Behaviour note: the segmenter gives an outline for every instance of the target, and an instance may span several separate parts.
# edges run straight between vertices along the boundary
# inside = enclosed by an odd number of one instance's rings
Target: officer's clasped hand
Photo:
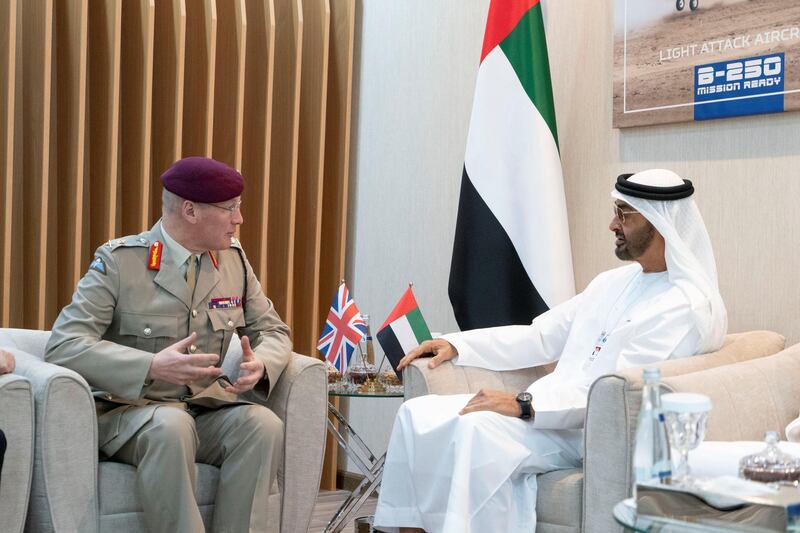
[[[206,378],[215,378],[220,376],[222,372],[221,368],[214,366],[219,360],[219,355],[206,353],[184,353],[193,345],[197,338],[196,332],[192,332],[188,337],[174,344],[155,354],[148,375],[148,379],[156,379],[179,385],[186,385],[192,382]]]
[[[249,391],[263,378],[265,372],[265,368],[263,363],[257,359],[250,345],[249,337],[243,335],[241,339],[242,355],[242,359],[239,376],[235,383],[224,389],[228,392],[239,394]]]

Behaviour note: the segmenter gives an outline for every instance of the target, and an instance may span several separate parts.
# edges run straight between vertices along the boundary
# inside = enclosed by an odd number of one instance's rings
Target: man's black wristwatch
[[[521,413],[518,417],[524,420],[530,420],[533,416],[533,410],[531,402],[532,400],[532,395],[527,392],[521,392],[516,396],[516,400],[521,408]]]

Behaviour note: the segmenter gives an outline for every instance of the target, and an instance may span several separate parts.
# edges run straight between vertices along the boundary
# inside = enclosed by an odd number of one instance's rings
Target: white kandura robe
[[[622,368],[659,362],[669,358],[695,354],[700,341],[688,300],[680,289],[670,283],[666,272],[645,274],[637,263],[599,274],[582,293],[536,318],[530,326],[508,326],[457,333],[443,336],[459,350],[455,364],[498,370],[516,370],[559,361],[555,371],[529,386],[536,419],[531,422],[490,412],[475,412],[460,417],[457,412],[471,399],[471,394],[446,396],[430,395],[410,400],[400,408],[392,431],[374,525],[390,531],[397,527],[420,527],[431,533],[535,532],[536,474],[581,466],[583,453],[583,421],[589,387],[596,377]],[[601,331],[609,333],[602,343]]]

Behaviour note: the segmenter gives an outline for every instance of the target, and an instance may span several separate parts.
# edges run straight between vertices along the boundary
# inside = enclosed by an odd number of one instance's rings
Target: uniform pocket
[[[219,343],[216,345],[219,351],[220,358],[220,366],[225,356],[232,337],[237,328],[245,326],[244,314],[242,308],[232,308],[230,309],[210,309],[208,312],[214,335]]]
[[[98,444],[101,449],[113,439],[117,437],[119,433],[120,422],[124,412],[131,407],[128,405],[121,405],[99,416],[98,417]]]
[[[171,340],[177,339],[178,325],[178,318],[171,315],[164,315],[124,312],[120,312],[120,335],[135,337],[135,344],[136,348],[153,353],[156,351],[156,347],[157,339],[161,339],[162,343],[165,338]]]
[[[232,331],[236,328],[245,326],[243,309],[239,307],[240,308],[222,309],[210,309],[208,313],[212,326],[215,331],[222,331],[220,330]]]
[[[100,440],[100,450],[106,457],[110,457],[117,453],[136,433],[152,419],[155,409],[159,407],[158,403],[140,406],[125,405],[106,414],[100,418],[109,417],[106,430],[99,434]]]

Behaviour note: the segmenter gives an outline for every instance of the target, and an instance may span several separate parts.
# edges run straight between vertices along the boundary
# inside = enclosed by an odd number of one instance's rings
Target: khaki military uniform
[[[203,531],[193,494],[195,459],[222,466],[215,508],[215,531],[257,531],[256,524],[265,520],[267,494],[276,474],[282,440],[282,422],[266,408],[251,404],[248,400],[264,401],[288,362],[291,351],[289,332],[264,294],[236,239],[229,250],[202,254],[193,295],[179,265],[174,264],[170,254],[163,249],[157,269],[150,269],[154,242],[166,243],[159,221],[149,232],[110,241],[99,248],[89,270],[79,283],[71,303],[63,309],[55,323],[46,350],[46,360],[79,372],[94,389],[98,413],[99,446],[104,455],[137,466],[141,498],[149,529],[163,531]],[[197,381],[185,386],[146,380],[154,354],[193,333],[198,333],[190,352],[220,354],[220,365],[234,333],[249,337],[256,357],[265,367],[265,378],[245,397],[226,392],[227,377]],[[169,453],[160,448],[160,440],[177,443]],[[239,435],[251,443],[225,442],[230,435]],[[236,507],[225,512],[226,498]],[[228,451],[237,449],[236,458]]]

